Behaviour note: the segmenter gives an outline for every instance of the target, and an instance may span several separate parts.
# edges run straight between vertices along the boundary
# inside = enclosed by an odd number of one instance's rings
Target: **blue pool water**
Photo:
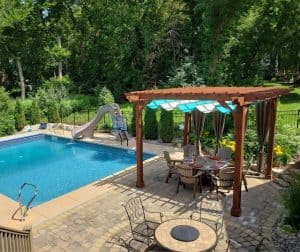
[[[18,200],[17,196],[19,187],[25,182],[35,184],[38,189],[38,194],[32,205],[37,205],[50,200],[71,191],[97,180],[105,177],[132,165],[136,164],[135,151],[111,147],[104,145],[93,144],[40,134],[32,137],[28,137],[4,142],[0,142],[0,193],[5,195],[14,200]],[[32,189],[28,187],[24,189],[24,201],[28,201],[32,193]],[[149,159],[155,155],[144,153],[144,160]]]

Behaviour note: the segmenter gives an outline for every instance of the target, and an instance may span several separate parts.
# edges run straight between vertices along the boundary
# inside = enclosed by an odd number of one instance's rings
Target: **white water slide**
[[[110,104],[99,107],[99,108],[95,117],[89,122],[81,126],[75,127],[72,131],[72,137],[77,139],[79,138],[83,138],[87,137],[88,138],[93,137],[97,124],[106,113],[110,113],[111,119],[112,117],[113,127],[113,132],[114,130],[117,134],[117,138],[118,136],[121,140],[122,144],[122,140],[126,140],[128,146],[128,139],[127,126],[125,121],[122,115],[120,108],[118,104],[112,103],[114,104]]]

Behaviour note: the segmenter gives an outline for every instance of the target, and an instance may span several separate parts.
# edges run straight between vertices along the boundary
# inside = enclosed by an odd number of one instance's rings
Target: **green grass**
[[[288,88],[293,89],[289,95],[281,97],[279,102],[278,109],[280,111],[281,111],[300,110],[300,87],[299,85],[297,86],[289,84],[284,84],[268,82],[269,83],[265,83],[265,86],[270,87],[284,88]]]

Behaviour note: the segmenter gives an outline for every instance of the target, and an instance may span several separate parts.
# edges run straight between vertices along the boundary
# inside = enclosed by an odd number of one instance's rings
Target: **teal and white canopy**
[[[227,106],[229,107],[225,107],[221,105],[218,101],[212,100],[182,100],[168,99],[164,100],[160,99],[158,100],[152,100],[147,106],[152,109],[155,109],[162,108],[169,111],[171,110],[178,109],[183,112],[185,113],[187,112],[191,112],[195,110],[198,110],[204,113],[210,113],[214,111],[218,111],[225,114],[229,114],[230,113],[236,109],[236,105],[232,104],[231,100],[226,102]]]

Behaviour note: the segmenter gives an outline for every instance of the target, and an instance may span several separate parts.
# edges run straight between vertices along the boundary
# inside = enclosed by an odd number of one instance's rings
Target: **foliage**
[[[0,119],[0,136],[4,136],[13,134],[15,131],[15,121],[13,115],[7,115],[5,116],[1,116]]]
[[[13,111],[10,105],[9,98],[8,94],[3,87],[0,87],[0,136],[3,136],[13,134],[15,131],[15,123],[14,118]]]
[[[18,131],[19,130],[23,129],[26,124],[25,114],[24,113],[23,109],[19,100],[16,101],[14,117],[15,121],[15,127]]]
[[[172,141],[174,136],[174,132],[173,125],[174,125],[173,112],[171,111],[167,111],[163,109],[161,112],[160,117],[160,123],[159,127],[160,137],[163,142],[168,143]]]
[[[109,89],[105,86],[103,86],[99,94],[99,105],[102,106],[106,104],[110,104],[115,102],[114,97]]]
[[[47,114],[48,122],[52,123],[59,122],[60,120],[58,109],[58,107],[55,101],[50,101],[48,104]]]
[[[158,138],[158,123],[156,117],[156,111],[147,107],[146,107],[145,111],[144,124],[144,133],[145,139],[147,139],[154,140]]]
[[[30,115],[31,115],[30,119],[30,123],[34,125],[35,124],[37,124],[41,122],[41,112],[39,108],[38,103],[36,99],[35,98],[32,102],[30,110]]]
[[[287,211],[287,215],[289,224],[297,230],[300,230],[300,181],[299,179],[295,179],[294,181],[287,190],[284,194],[283,199],[284,205]]]
[[[169,76],[167,81],[167,85],[171,87],[178,87],[193,86],[197,86],[205,83],[203,79],[200,75],[200,71],[198,66],[188,57],[187,57],[178,68],[174,71],[174,75],[173,76]]]
[[[222,146],[229,148],[234,154],[236,146],[236,145],[235,141],[224,139],[221,141]]]
[[[132,108],[132,113],[131,124],[131,128],[130,126],[132,136],[135,137],[136,135],[136,113],[135,109],[136,111],[135,104]]]

